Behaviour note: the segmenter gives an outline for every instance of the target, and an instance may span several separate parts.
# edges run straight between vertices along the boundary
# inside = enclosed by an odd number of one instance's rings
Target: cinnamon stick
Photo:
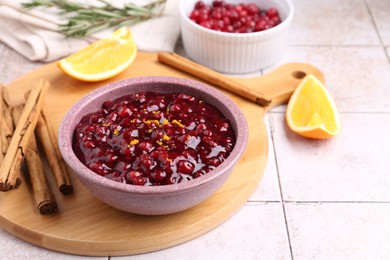
[[[12,139],[13,131],[7,124],[5,119],[2,119],[4,120],[0,122],[1,140],[1,152],[5,155],[8,149],[11,139]],[[5,110],[4,113],[9,113],[8,108],[6,112]]]
[[[251,89],[227,77],[208,68],[196,63],[177,54],[173,53],[162,52],[158,54],[158,60],[161,62],[200,78],[236,94],[240,96],[258,104],[262,106],[267,106],[271,103],[271,99],[263,94],[257,91]]]
[[[37,149],[37,145],[35,139],[31,139],[30,144],[26,151],[26,162],[33,191],[35,201],[37,205],[39,212],[43,215],[51,214],[57,211],[57,204],[54,196],[50,189],[45,176],[44,170],[40,156]]]
[[[24,157],[24,155],[21,148],[19,147],[17,150],[17,152],[12,162],[12,164],[10,170],[12,172],[14,172],[20,175],[20,167],[22,164]],[[21,182],[20,179],[21,178],[16,178],[14,182],[12,187],[8,186],[7,183],[1,185],[0,187],[4,188],[4,191],[6,191],[12,188],[17,188]]]
[[[22,113],[16,127],[6,154],[0,168],[0,191],[6,191],[12,189],[16,186],[19,181],[19,177],[20,171],[14,169],[19,169],[21,165],[14,165],[14,158],[20,153],[23,161],[25,151],[29,144],[39,117],[45,96],[48,91],[50,86],[48,82],[42,79],[41,79],[36,82],[35,86],[31,91]]]
[[[60,152],[57,141],[57,138],[53,127],[48,118],[45,108],[42,108],[38,121],[36,128],[36,133],[39,141],[45,154],[59,189],[63,194],[69,194],[73,192],[73,188],[68,172],[67,167]]]
[[[9,93],[6,87],[2,89],[3,100],[4,116],[4,121],[8,127],[9,132],[10,130],[11,138],[14,131],[14,127],[13,120],[11,116],[10,109],[10,100]],[[10,137],[9,139],[11,139]]]
[[[8,99],[8,93],[6,89],[7,88],[2,88],[0,95],[2,95],[2,99],[0,100],[1,104],[0,105],[1,109],[0,116],[2,117],[0,121],[1,147],[1,152],[5,155],[7,151],[14,131],[14,126],[9,109],[9,107],[6,101],[4,100]]]
[[[49,185],[46,178],[43,165],[40,157],[35,138],[31,138],[28,146],[25,151],[25,160],[28,170],[33,192],[35,202],[38,210],[42,215],[46,215],[51,214],[57,211],[57,204],[54,196],[50,189]],[[17,122],[21,115],[23,110],[23,104],[13,107],[12,114],[15,122]]]
[[[2,124],[0,124],[0,136],[1,134],[0,141],[0,149],[1,147],[0,155],[0,165],[4,159],[4,157],[5,153],[4,153],[2,148],[3,146],[3,141],[4,129],[2,129]],[[3,86],[4,85],[0,84],[0,123],[3,122],[3,101],[2,103],[3,98],[2,93]]]

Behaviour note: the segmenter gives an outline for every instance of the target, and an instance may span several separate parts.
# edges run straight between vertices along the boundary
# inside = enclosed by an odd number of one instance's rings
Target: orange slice
[[[292,95],[288,103],[286,114],[287,123],[291,130],[298,134],[309,138],[320,139],[328,138],[339,134],[341,127],[339,113],[335,103],[332,97],[324,85],[313,75],[307,75],[301,82]]]
[[[137,49],[131,33],[127,27],[121,27],[112,33],[110,37],[96,41],[88,46],[73,54],[57,62],[60,69],[71,77],[84,81],[98,81],[110,78],[125,70],[134,60],[137,53]]]

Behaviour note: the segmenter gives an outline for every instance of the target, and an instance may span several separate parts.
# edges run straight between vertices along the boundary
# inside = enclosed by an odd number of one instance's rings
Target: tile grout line
[[[339,111],[340,114],[368,114],[383,115],[390,114],[390,112],[376,111]],[[287,112],[285,111],[280,111],[275,110],[275,111],[271,112],[277,114],[282,114]]]
[[[348,204],[390,204],[390,201],[367,201],[359,200],[355,201],[339,200],[319,200],[315,201],[293,200],[283,200],[284,204],[296,203],[297,204]],[[253,206],[253,204],[262,203],[260,204],[276,203],[280,203],[280,201],[272,200],[249,200],[244,204],[248,206]]]
[[[348,200],[342,201],[344,200],[337,201],[333,200],[335,201],[329,200],[331,201],[311,201],[293,200],[285,200],[284,203],[288,203],[305,204],[390,204],[390,201],[346,201]]]
[[[367,4],[367,0],[364,0],[364,3],[367,11],[370,17],[370,19],[374,27],[376,34],[378,37],[380,41],[382,47],[384,46],[384,42],[380,34],[376,23],[370,8],[368,2]]]
[[[367,1],[368,0],[364,0],[365,6],[370,17],[372,23],[374,27],[376,33],[381,43],[381,46],[384,51],[385,54],[389,63],[390,63],[390,58],[386,50],[386,47],[383,39],[382,38],[377,25],[374,18],[373,14]]]
[[[381,47],[385,46],[381,43],[379,44],[337,44],[330,44],[332,43],[326,44],[308,43],[292,43],[287,46],[296,47],[327,47],[331,48],[335,47],[346,48],[368,48]]]
[[[276,149],[274,141],[273,132],[273,126],[271,120],[270,120],[272,116],[272,112],[270,112],[269,115],[268,122],[269,120],[270,132],[270,138],[272,143],[274,156],[275,163],[276,167],[276,171],[278,180],[278,182],[280,193],[284,218],[287,236],[289,247],[291,259],[292,260],[294,259],[293,253],[292,246],[289,229],[288,224],[286,211],[285,207],[285,203],[283,198],[283,194],[281,184],[279,171],[278,162],[276,154]]]
[[[281,203],[281,201],[273,200],[249,200],[243,205],[248,206],[257,206],[259,204],[269,204],[273,203],[277,204]]]

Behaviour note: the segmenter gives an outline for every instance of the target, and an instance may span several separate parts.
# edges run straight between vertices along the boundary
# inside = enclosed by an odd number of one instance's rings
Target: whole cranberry
[[[191,174],[195,168],[195,165],[190,162],[186,160],[180,160],[177,164],[177,171],[184,174]]]

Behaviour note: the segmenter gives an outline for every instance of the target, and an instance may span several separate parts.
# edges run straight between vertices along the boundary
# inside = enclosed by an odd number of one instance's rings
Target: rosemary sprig
[[[123,6],[123,8],[119,8],[104,0],[96,0],[103,4],[102,6],[95,6],[64,0],[31,0],[33,1],[23,3],[22,7],[29,9],[40,7],[55,8],[59,9],[61,14],[67,21],[67,23],[59,26],[59,31],[68,37],[78,37],[87,36],[109,27],[120,27],[126,25],[133,25],[151,18],[154,17],[160,16],[163,9],[162,7],[166,2],[166,0],[155,0],[142,7],[132,3],[128,3]]]

